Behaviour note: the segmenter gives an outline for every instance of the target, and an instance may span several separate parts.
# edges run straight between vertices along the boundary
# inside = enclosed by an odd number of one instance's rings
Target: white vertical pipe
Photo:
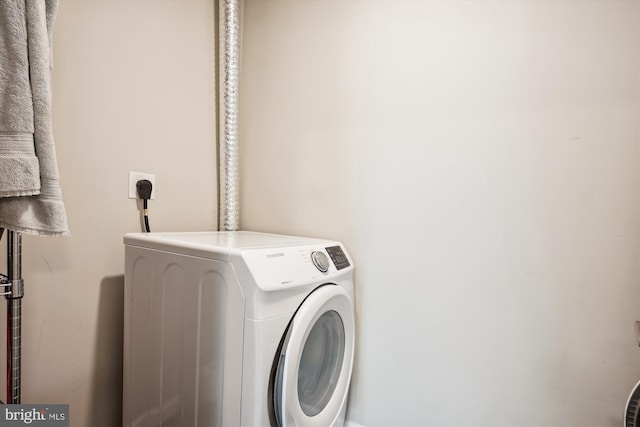
[[[223,91],[222,95],[223,103],[224,120],[220,146],[222,151],[220,154],[221,160],[220,164],[222,185],[220,189],[220,218],[221,228],[226,231],[235,231],[239,229],[239,158],[238,135],[238,97],[240,50],[240,0],[222,0],[224,4],[223,11],[224,30]]]

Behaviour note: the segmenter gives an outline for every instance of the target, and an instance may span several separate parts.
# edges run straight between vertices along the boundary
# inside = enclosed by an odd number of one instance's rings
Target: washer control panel
[[[314,265],[320,272],[325,273],[329,270],[330,264],[329,258],[321,251],[313,251],[311,254],[311,259]]]
[[[333,262],[337,270],[341,270],[342,269],[350,266],[348,259],[344,252],[340,246],[333,246],[331,247],[327,247],[326,250]]]
[[[244,266],[239,264],[236,268],[238,274],[249,274],[258,286],[263,290],[270,291],[315,283],[323,283],[342,279],[344,274],[348,274],[352,265],[345,248],[336,243],[330,243],[300,246],[284,246],[272,248],[259,248],[241,251],[241,256]]]

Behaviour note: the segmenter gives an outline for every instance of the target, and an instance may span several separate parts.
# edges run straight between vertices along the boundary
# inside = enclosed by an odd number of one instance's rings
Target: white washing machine
[[[125,300],[123,425],[128,427],[147,426],[205,427],[224,426],[339,426],[343,425],[354,354],[353,263],[341,242],[250,232],[196,232],[192,233],[138,233],[125,235]]]

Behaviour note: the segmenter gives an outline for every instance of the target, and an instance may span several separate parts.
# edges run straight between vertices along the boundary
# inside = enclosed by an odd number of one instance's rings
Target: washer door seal
[[[307,425],[329,426],[333,424],[340,413],[346,398],[352,372],[355,332],[353,304],[349,295],[342,287],[335,285],[326,285],[318,288],[307,297],[298,309],[290,323],[283,341],[274,375],[273,390],[273,405],[277,426],[284,427]]]

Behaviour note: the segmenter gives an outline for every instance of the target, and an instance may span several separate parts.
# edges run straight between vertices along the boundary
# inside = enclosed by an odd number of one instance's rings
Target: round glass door
[[[334,285],[326,285],[317,289],[307,297],[294,316],[287,331],[275,369],[273,393],[273,407],[277,424],[283,427],[294,425],[308,425],[312,416],[314,425],[330,425],[337,416],[345,401],[352,369],[354,341],[354,321],[353,306],[350,296],[342,287]]]
[[[298,372],[298,396],[302,410],[308,416],[315,416],[325,408],[335,390],[341,370],[344,356],[345,336],[344,325],[340,316],[336,311],[331,310],[322,314],[310,331],[303,349]]]

